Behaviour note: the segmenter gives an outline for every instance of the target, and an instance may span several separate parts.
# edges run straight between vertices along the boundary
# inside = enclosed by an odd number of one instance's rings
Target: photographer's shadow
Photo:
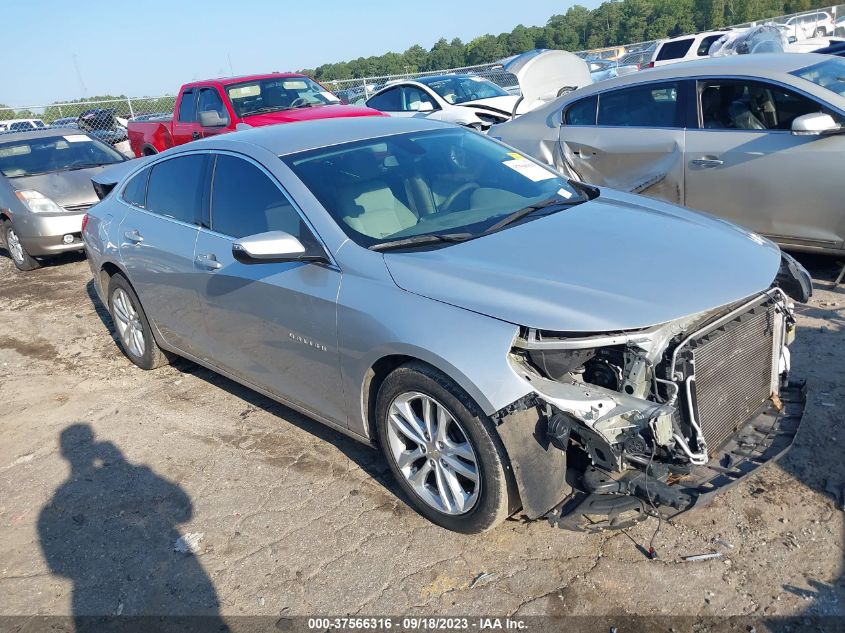
[[[196,556],[192,552],[180,553],[173,549],[181,535],[177,525],[191,519],[192,501],[179,486],[159,476],[146,466],[130,464],[113,443],[96,441],[89,424],[74,424],[63,430],[60,439],[62,456],[70,463],[71,473],[40,513],[38,524],[40,543],[50,571],[73,582],[72,611],[78,631],[108,628],[108,623],[121,627],[134,621],[135,627],[147,628],[146,616],[189,616],[181,622],[188,630],[194,625],[206,630],[224,631],[228,628],[219,616],[219,604],[215,589]]]

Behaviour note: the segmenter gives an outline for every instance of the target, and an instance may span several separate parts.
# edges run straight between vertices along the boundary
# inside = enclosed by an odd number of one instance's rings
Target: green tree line
[[[509,33],[481,35],[466,43],[457,38],[449,41],[442,37],[428,50],[419,44],[412,46],[402,53],[390,52],[380,55],[327,64],[300,71],[322,81],[327,81],[412,73],[489,63],[508,56],[536,48],[560,49],[578,51],[648,41],[753,21],[829,6],[817,0],[609,0],[592,10],[579,5],[572,6],[563,14],[552,16],[544,26],[526,26],[519,24]]]

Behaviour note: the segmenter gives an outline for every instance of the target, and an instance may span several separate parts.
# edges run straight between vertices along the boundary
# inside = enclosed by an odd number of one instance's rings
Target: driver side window
[[[698,82],[698,96],[701,128],[708,129],[770,130],[790,130],[794,119],[805,114],[826,111],[821,105],[811,99],[777,85],[762,82],[739,80],[709,80]]]
[[[426,111],[432,111],[437,108],[430,96],[424,91],[414,86],[404,86],[402,89],[402,110],[407,112]]]
[[[216,89],[210,88],[204,88],[200,90],[197,112],[213,111],[216,112],[222,119],[228,116],[222,100]]]

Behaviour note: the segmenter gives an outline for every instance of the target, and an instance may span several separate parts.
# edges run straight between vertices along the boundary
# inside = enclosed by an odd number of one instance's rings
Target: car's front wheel
[[[139,299],[127,279],[120,274],[114,274],[110,279],[108,289],[108,307],[123,351],[134,364],[143,369],[154,369],[164,364],[167,359],[155,341],[148,319],[141,306]]]
[[[40,267],[42,263],[30,256],[26,249],[21,242],[14,226],[9,220],[2,223],[3,236],[3,240],[14,264],[20,271],[29,271],[34,270]]]
[[[412,363],[399,367],[386,378],[379,391],[376,408],[378,439],[395,478],[418,512],[433,522],[452,531],[475,533],[493,528],[518,508],[518,496],[507,456],[490,419],[484,415],[466,393],[440,372],[422,363]]]

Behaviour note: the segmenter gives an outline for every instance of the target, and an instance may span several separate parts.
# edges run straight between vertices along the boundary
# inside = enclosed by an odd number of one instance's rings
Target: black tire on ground
[[[824,37],[826,36],[826,32],[824,28],[817,28],[814,34],[814,37],[819,38]]]
[[[18,242],[19,247],[19,251],[13,253],[9,245],[10,237],[10,233],[14,235],[15,230],[13,224],[8,220],[3,220],[0,224],[0,230],[2,230],[2,236],[3,242],[14,264],[18,270],[26,272],[40,268],[42,264],[37,260],[30,256],[23,245]]]
[[[376,427],[379,443],[396,481],[417,511],[435,524],[450,530],[463,533],[478,533],[494,528],[521,507],[519,497],[508,457],[492,422],[466,392],[445,375],[429,365],[419,362],[411,362],[396,369],[385,379],[378,393],[376,407]],[[413,489],[399,469],[391,452],[387,436],[388,414],[391,405],[397,397],[408,392],[417,392],[433,398],[445,408],[460,425],[478,460],[480,490],[474,505],[463,514],[452,515],[441,512],[424,501]]]
[[[115,273],[109,280],[107,295],[108,307],[122,351],[134,364],[143,369],[148,370],[157,368],[167,363],[168,359],[156,342],[147,317],[135,292],[128,280],[121,273]],[[144,344],[143,353],[139,355],[133,352],[126,343],[121,335],[118,324],[119,318],[115,312],[115,297],[118,290],[123,291],[123,295],[127,297],[137,315],[137,319],[140,323]]]

